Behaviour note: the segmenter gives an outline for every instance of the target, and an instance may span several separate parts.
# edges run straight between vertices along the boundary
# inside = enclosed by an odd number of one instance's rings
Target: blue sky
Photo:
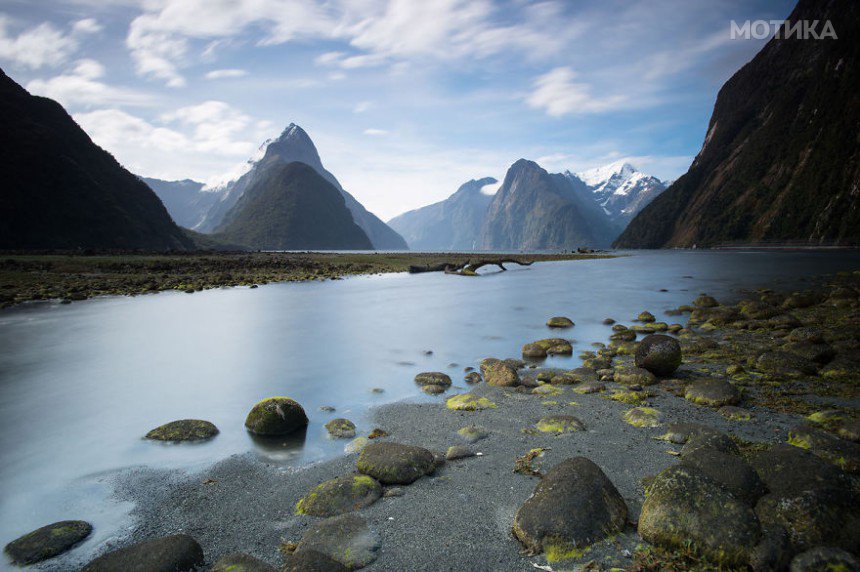
[[[137,174],[169,179],[192,178],[214,184],[236,172],[266,138],[275,136],[292,121],[305,128],[317,144],[325,165],[365,206],[383,218],[447,197],[465,180],[487,176],[503,177],[507,167],[520,157],[536,160],[549,171],[582,170],[625,158],[644,171],[665,179],[682,175],[700,147],[719,86],[762,47],[764,40],[730,39],[730,21],[787,18],[795,2],[782,0],[599,0],[589,1],[445,0],[1,0],[0,5],[0,67],[30,91],[59,100],[96,141]]]

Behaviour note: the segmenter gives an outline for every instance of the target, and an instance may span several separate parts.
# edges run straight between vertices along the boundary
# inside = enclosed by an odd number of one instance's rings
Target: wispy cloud
[[[20,32],[17,36],[10,34],[11,20],[0,13],[0,58],[30,69],[37,69],[62,65],[77,51],[82,37],[100,31],[101,27],[95,19],[83,19],[72,23],[69,31],[65,32],[46,22]]]
[[[389,134],[389,131],[383,129],[373,128],[365,129],[363,133],[370,136],[384,136]]]
[[[67,72],[46,80],[36,79],[27,84],[26,88],[32,93],[55,99],[67,107],[81,105],[90,107],[97,106],[124,105],[140,106],[153,104],[154,99],[152,95],[129,89],[112,86],[101,81],[105,74],[105,67],[96,60],[88,59],[81,59],[76,62],[74,67]]]
[[[535,79],[533,91],[527,96],[526,101],[530,107],[544,110],[549,116],[558,117],[573,114],[587,114],[604,112],[619,108],[625,104],[627,98],[622,95],[614,95],[599,97],[593,95],[591,85],[575,81],[576,75],[574,71],[568,67],[558,67]]]
[[[240,78],[248,75],[248,71],[241,69],[219,69],[210,71],[205,74],[205,78],[210,80],[229,79]]]

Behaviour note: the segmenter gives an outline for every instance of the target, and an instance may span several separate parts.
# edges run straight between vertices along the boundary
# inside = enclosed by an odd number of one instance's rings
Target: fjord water
[[[613,259],[547,263],[471,278],[440,274],[364,276],[340,281],[274,284],[251,290],[244,288],[97,299],[65,306],[54,303],[33,304],[0,312],[0,541],[4,543],[36,527],[61,519],[85,519],[97,526],[90,548],[128,525],[127,508],[110,499],[108,483],[115,471],[142,466],[197,471],[230,455],[252,452],[290,470],[341,453],[345,442],[328,440],[323,424],[337,415],[355,420],[361,435],[372,429],[365,414],[370,406],[403,399],[442,400],[422,395],[412,381],[416,372],[434,370],[447,372],[461,387],[463,366],[475,366],[483,357],[517,357],[524,342],[557,335],[576,338],[575,353],[589,348],[590,342],[605,341],[611,330],[600,322],[609,316],[625,324],[646,308],[662,319],[662,311],[689,302],[702,291],[724,300],[737,298],[741,289],[771,285],[779,288],[802,287],[804,276],[860,268],[858,253],[661,251],[636,253]],[[312,422],[304,435],[274,443],[256,443],[242,427],[246,413],[257,400],[274,395],[289,395],[303,404]],[[212,420],[222,431],[214,440],[201,444],[166,445],[141,439],[150,428],[180,418]],[[550,331],[544,324],[548,316],[567,315],[577,323],[571,331]],[[549,360],[560,367],[576,367],[576,356]],[[324,404],[338,408],[335,414],[318,411]]]

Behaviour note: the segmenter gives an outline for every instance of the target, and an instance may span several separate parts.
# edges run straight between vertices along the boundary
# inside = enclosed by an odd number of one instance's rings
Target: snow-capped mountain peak
[[[610,164],[598,167],[582,172],[575,175],[589,186],[599,186],[613,178],[625,180],[639,172],[634,166],[624,160],[620,160]]]
[[[657,178],[642,172],[625,160],[620,160],[615,162],[578,173],[568,171],[564,174],[570,179],[576,179],[582,182],[593,194],[596,201],[610,217],[625,224],[640,210],[664,190],[668,186]]]

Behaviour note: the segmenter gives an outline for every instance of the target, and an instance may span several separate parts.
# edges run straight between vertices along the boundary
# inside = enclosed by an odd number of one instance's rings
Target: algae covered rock
[[[635,354],[635,362],[636,366],[643,368],[657,376],[667,377],[673,374],[682,363],[682,352],[680,344],[676,339],[666,335],[658,334],[647,335],[640,343]]]
[[[627,367],[625,368],[617,368],[614,372],[614,382],[626,385],[634,385],[647,386],[657,383],[657,379],[653,373],[640,367]]]
[[[204,562],[203,550],[194,538],[184,533],[140,542],[124,548],[110,552],[99,557],[92,561],[83,568],[83,572],[139,572],[168,571],[182,572],[190,571],[202,566]]]
[[[355,432],[356,428],[353,422],[344,418],[338,418],[332,420],[325,424],[325,427],[331,437],[336,438],[351,438],[355,437]]]
[[[749,421],[753,418],[751,412],[747,409],[740,407],[727,405],[720,408],[718,411],[722,416],[728,420],[735,421]]]
[[[219,431],[215,425],[208,421],[192,419],[186,419],[170,422],[160,426],[148,432],[145,437],[146,439],[166,441],[197,441],[210,439],[217,435]]]
[[[817,371],[817,365],[812,361],[790,352],[782,351],[768,351],[759,356],[756,363],[757,368],[762,371],[777,374],[790,376],[809,375],[814,375]]]
[[[284,564],[279,572],[347,572],[351,569],[321,553],[314,550],[304,549],[304,550],[288,555],[284,558]]]
[[[624,420],[629,424],[635,427],[646,428],[658,427],[661,423],[662,415],[659,410],[649,407],[636,407],[625,412],[623,415]]]
[[[523,357],[527,358],[538,359],[547,357],[547,351],[544,347],[539,344],[535,343],[527,343],[522,348],[522,353]]]
[[[464,440],[469,443],[474,443],[483,439],[489,436],[489,431],[483,427],[474,425],[471,425],[461,428],[457,431],[458,435]]]
[[[569,415],[550,415],[539,420],[536,425],[538,431],[546,433],[562,434],[581,431],[585,430],[585,425],[576,417]]]
[[[263,561],[244,553],[234,553],[223,556],[217,560],[211,568],[209,572],[277,572],[276,568]]]
[[[5,546],[5,551],[15,564],[22,565],[33,564],[56,556],[66,552],[87,538],[92,533],[92,526],[86,521],[62,521],[50,524],[30,532],[14,540]]]
[[[432,472],[435,467],[435,460],[433,454],[428,450],[420,447],[391,442],[378,442],[367,445],[358,457],[357,466],[359,472],[373,477],[383,484],[409,484],[421,477]]]
[[[706,294],[702,294],[693,301],[693,305],[698,308],[711,308],[719,306],[719,302],[713,297]]]
[[[638,532],[645,541],[667,549],[691,549],[704,557],[721,565],[743,567],[749,562],[751,553],[758,542],[761,535],[759,523],[752,509],[717,483],[693,467],[678,465],[669,468],[660,473],[649,486],[638,524]]]
[[[735,405],[740,402],[740,394],[736,388],[730,383],[726,381],[718,379],[702,379],[693,382],[687,386],[685,393],[685,398],[690,401],[699,405],[718,407],[729,405]]]
[[[684,422],[680,423],[673,423],[668,425],[666,433],[659,438],[676,444],[685,444],[695,435],[720,433],[715,429],[708,426],[696,423],[689,423]]]
[[[574,322],[570,319],[566,317],[552,317],[547,321],[546,326],[553,328],[569,328],[574,326]]]
[[[448,448],[446,452],[445,458],[449,461],[462,459],[476,456],[476,454],[473,450],[468,447],[460,445],[456,445]]]
[[[487,367],[484,374],[484,379],[487,384],[493,386],[498,386],[509,387],[518,385],[521,382],[516,368],[505,362],[499,361]]]
[[[653,314],[648,311],[642,311],[637,317],[635,321],[646,323],[651,323],[657,321]]]
[[[377,534],[372,531],[364,519],[354,514],[344,514],[322,520],[311,525],[298,544],[294,556],[300,556],[302,552],[309,551],[319,553],[339,563],[348,569],[352,570],[362,568],[376,560],[380,544]]]
[[[415,382],[422,387],[429,386],[433,386],[443,388],[449,388],[452,384],[452,380],[447,374],[440,372],[425,372],[415,375]]]
[[[797,447],[808,450],[815,455],[838,466],[845,471],[856,474],[860,473],[860,444],[847,440],[839,438],[808,424],[804,424],[790,429],[788,443]]]
[[[575,557],[590,545],[621,530],[626,523],[627,507],[619,492],[598,466],[585,457],[575,457],[564,461],[551,469],[537,485],[533,494],[516,513],[513,525],[513,533],[531,554],[545,552],[548,560],[555,561]]]
[[[446,405],[449,409],[463,411],[478,411],[493,408],[497,406],[491,401],[484,397],[480,397],[470,393],[467,393],[454,396],[448,399]]]
[[[606,387],[605,384],[599,381],[589,381],[578,384],[572,388],[574,392],[580,394],[586,394],[597,393],[605,390]]]
[[[370,442],[369,437],[360,436],[354,439],[348,443],[344,446],[344,452],[347,454],[352,454],[361,452]]]
[[[285,435],[304,428],[308,425],[308,418],[302,406],[297,402],[287,397],[271,397],[257,403],[248,414],[244,426],[252,433],[264,436],[274,436]]]
[[[811,549],[796,556],[792,561],[790,567],[790,572],[848,572],[860,570],[860,560],[849,552],[836,548],[822,546]]]
[[[683,454],[682,464],[693,467],[722,486],[738,498],[753,506],[756,500],[767,492],[764,484],[754,469],[742,457],[711,447],[701,447]]]
[[[382,488],[379,482],[373,478],[366,475],[347,475],[324,482],[314,488],[296,504],[296,513],[322,517],[329,517],[360,509],[370,505],[377,501],[382,495]]]
[[[789,495],[803,491],[825,487],[850,488],[849,476],[834,465],[824,462],[818,457],[803,449],[785,444],[778,444],[769,449],[752,453],[749,458],[750,463],[770,491],[782,495]]]

